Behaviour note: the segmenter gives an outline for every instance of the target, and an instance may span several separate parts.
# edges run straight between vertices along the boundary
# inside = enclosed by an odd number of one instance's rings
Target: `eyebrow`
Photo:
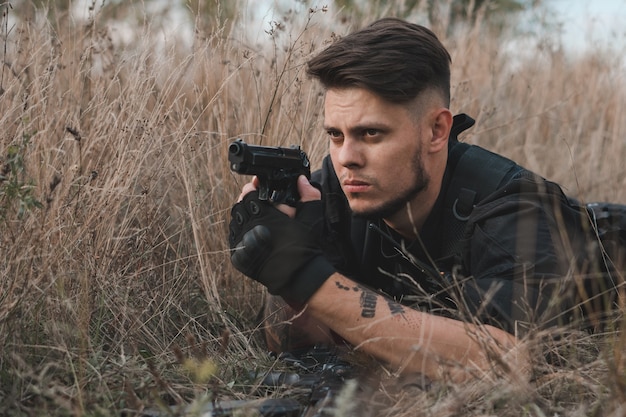
[[[387,124],[375,122],[370,123],[361,124],[354,126],[349,129],[350,133],[359,132],[365,130],[371,129],[378,130],[384,132],[391,130],[391,126]],[[323,128],[327,131],[331,130],[338,131],[342,130],[329,125],[324,124]]]

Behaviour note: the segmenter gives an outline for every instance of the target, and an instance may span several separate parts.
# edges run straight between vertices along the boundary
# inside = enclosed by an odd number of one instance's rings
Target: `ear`
[[[443,150],[447,151],[448,140],[453,120],[452,114],[449,109],[441,107],[432,112],[431,123],[432,134],[429,149],[431,153],[436,153]]]

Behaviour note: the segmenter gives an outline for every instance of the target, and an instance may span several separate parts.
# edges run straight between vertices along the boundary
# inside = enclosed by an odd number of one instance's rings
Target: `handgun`
[[[307,155],[299,146],[293,145],[289,147],[272,147],[249,145],[241,139],[237,139],[229,145],[229,160],[231,170],[241,175],[256,175],[259,181],[259,200],[266,200],[276,203],[283,203],[294,207],[300,198],[297,188],[297,178],[301,175],[305,175],[309,180],[311,175],[310,168],[310,162]]]

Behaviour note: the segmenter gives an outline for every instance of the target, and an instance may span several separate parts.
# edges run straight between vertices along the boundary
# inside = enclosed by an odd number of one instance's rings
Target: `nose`
[[[346,137],[345,137],[341,144],[336,147],[335,158],[338,164],[342,166],[351,168],[363,166],[365,161],[362,145],[356,140]]]

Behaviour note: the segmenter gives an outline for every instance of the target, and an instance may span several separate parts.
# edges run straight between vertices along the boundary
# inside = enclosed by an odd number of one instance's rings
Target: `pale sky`
[[[562,38],[564,46],[571,52],[582,52],[587,49],[595,46],[599,43],[609,43],[613,44],[622,50],[626,49],[626,0],[544,0],[543,4],[554,11],[554,17],[562,26]],[[272,19],[270,6],[275,0],[249,0],[249,4],[256,6],[257,10],[265,11],[264,20]],[[328,4],[328,1],[320,0],[319,5]],[[288,5],[290,0],[280,0]],[[541,12],[534,11],[531,13],[536,14]]]
[[[558,12],[557,17],[563,24],[563,42],[568,49],[578,51],[604,43],[612,44],[622,51],[626,45],[626,8],[626,0],[596,0],[592,1],[582,0],[549,0],[545,2]]]
[[[567,50],[576,53],[600,46],[613,45],[617,50],[622,52],[626,50],[626,0],[544,0],[543,4],[554,10],[556,19],[562,23],[562,37],[563,43]],[[257,9],[262,15],[258,28],[253,29],[259,32],[259,36],[263,36],[263,31],[268,29],[268,25],[261,22],[272,20],[271,5],[275,0],[250,0],[242,2],[244,7]],[[170,17],[171,27],[179,33],[188,29],[188,23],[183,23],[184,12],[176,9]],[[86,15],[87,7],[92,1],[79,0],[74,3],[78,15]],[[163,3],[150,3],[151,7],[159,8],[158,4],[167,5],[169,0],[163,0]],[[332,2],[327,0],[319,0],[319,7]],[[124,32],[124,23],[119,21],[118,31]],[[295,0],[280,0],[284,3],[288,3]]]

